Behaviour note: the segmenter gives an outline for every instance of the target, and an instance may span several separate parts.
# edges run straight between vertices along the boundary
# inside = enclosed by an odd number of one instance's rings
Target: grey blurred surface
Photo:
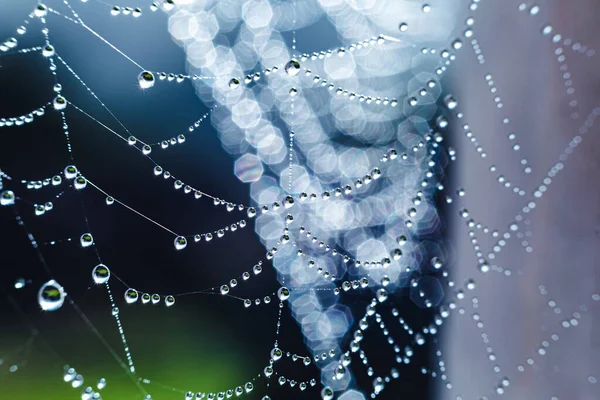
[[[600,253],[600,121],[596,122],[566,161],[533,211],[524,215],[522,209],[533,197],[533,193],[593,109],[600,106],[599,85],[599,55],[589,57],[550,40],[555,32],[595,49],[600,49],[600,33],[596,22],[600,16],[600,3],[594,0],[539,1],[540,13],[534,16],[517,10],[519,1],[483,1],[475,14],[475,34],[486,61],[482,66],[477,62],[471,45],[467,44],[452,71],[455,93],[465,117],[462,122],[454,120],[457,148],[456,183],[466,189],[466,196],[451,206],[454,279],[460,288],[468,278],[475,278],[478,287],[457,303],[445,329],[445,358],[448,378],[454,388],[448,390],[440,380],[440,399],[477,399],[481,398],[587,400],[600,399],[600,373],[600,301],[592,300],[592,293],[600,293],[599,265]],[[511,277],[493,270],[483,275],[477,268],[477,260],[465,221],[457,214],[465,206],[474,220],[505,233],[517,214],[523,214],[524,220],[495,259],[489,263],[511,270]],[[567,95],[555,50],[562,47],[575,90],[574,96]],[[460,127],[466,122],[489,155],[482,160]],[[496,241],[481,231],[475,231],[485,258]],[[496,181],[500,174],[526,191],[525,197],[516,195]],[[511,380],[503,395],[496,394],[495,388],[504,376]],[[498,93],[491,94],[484,76],[491,73]],[[520,162],[523,157],[528,159],[532,172],[526,175]],[[549,36],[543,36],[540,31],[549,22],[555,31]],[[563,327],[561,322],[575,318],[577,326]],[[505,106],[498,110],[493,100],[497,94]],[[479,313],[484,328],[477,327],[473,313]],[[531,237],[517,238],[515,233],[531,231]],[[509,131],[518,136],[512,143],[507,138]],[[533,251],[528,253],[522,243],[526,239]],[[498,166],[498,172],[489,172],[490,163]],[[580,101],[577,107],[568,106],[571,99]],[[522,146],[516,153],[511,148],[515,142]],[[489,361],[489,346],[497,360]],[[478,308],[473,308],[472,296],[477,298]],[[537,351],[544,346],[546,340],[545,356]],[[579,112],[579,118],[573,120],[571,112]],[[484,343],[482,333],[486,333],[490,343]],[[505,117],[512,119],[508,125],[502,123]],[[457,313],[458,307],[464,307],[464,314]],[[517,365],[524,365],[524,372],[518,371]],[[501,372],[493,371],[496,364]]]

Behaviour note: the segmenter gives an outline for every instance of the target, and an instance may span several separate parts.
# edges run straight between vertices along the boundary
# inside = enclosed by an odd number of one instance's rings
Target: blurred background
[[[283,150],[270,146],[259,151],[261,171],[240,172],[238,161],[256,149],[239,139],[255,128],[239,121],[249,110],[233,108],[243,99],[228,94],[228,81],[161,83],[144,92],[137,83],[138,68],[92,33],[51,11],[46,21],[55,50],[134,135],[150,144],[185,132],[187,143],[153,151],[153,159],[186,183],[233,203],[255,205],[271,191],[287,184],[287,159],[269,162],[287,147],[287,124],[298,128],[297,164],[306,166],[309,184],[294,192],[324,190],[337,172],[353,178],[343,167],[344,160],[369,167],[394,140],[409,148],[409,131],[422,134],[415,116],[430,121],[430,127],[443,132],[445,147],[456,149],[456,161],[440,158],[435,173],[447,188],[432,198],[414,243],[426,243],[407,255],[416,263],[428,264],[432,257],[440,255],[455,287],[445,286],[444,304],[457,303],[438,333],[417,349],[409,364],[399,367],[400,376],[376,397],[383,399],[598,399],[600,366],[598,275],[600,229],[599,140],[589,114],[599,105],[597,50],[600,36],[594,25],[600,11],[594,0],[529,3],[519,12],[521,2],[317,1],[184,2],[171,11],[150,12],[148,1],[133,1],[127,6],[143,8],[142,16],[111,15],[111,6],[93,0],[71,4],[88,26],[148,70],[231,77],[290,58],[293,26],[300,53],[334,48],[379,32],[398,37],[405,21],[411,36],[391,49],[389,64],[355,58],[355,70],[329,64],[324,70],[358,91],[398,97],[397,111],[358,112],[331,101],[315,112],[315,94],[300,85],[296,117],[289,120],[287,85],[259,86],[250,99],[283,115],[280,122],[263,110],[274,143],[283,142]],[[91,231],[102,262],[127,284],[143,292],[170,295],[218,286],[252,268],[274,244],[269,233],[281,230],[278,220],[250,220],[247,227],[208,243],[189,243],[184,252],[173,249],[173,236],[120,205],[106,206],[105,196],[89,187],[77,193],[67,186],[28,191],[19,180],[50,178],[70,163],[60,114],[49,107],[44,116],[19,127],[1,127],[0,169],[10,177],[2,183],[20,197],[15,206],[0,208],[2,265],[0,307],[0,398],[81,399],[81,392],[63,381],[63,366],[71,365],[86,378],[83,388],[105,378],[108,386],[99,391],[104,399],[141,399],[144,395],[110,353],[126,358],[105,288],[93,284],[90,271],[99,262],[94,248],[80,248],[79,235]],[[249,382],[268,365],[277,323],[278,301],[247,309],[237,299],[207,295],[176,296],[176,306],[123,304],[124,284],[111,278],[111,287],[139,378],[149,380],[141,386],[156,399],[184,399],[184,392],[217,392]],[[68,106],[66,116],[75,165],[91,181],[116,198],[164,226],[186,235],[217,230],[246,216],[172,190],[172,181],[154,177],[152,163],[98,124]],[[25,115],[55,97],[48,61],[37,52],[22,54],[0,53],[0,118]],[[383,376],[395,362],[395,352],[378,330],[361,345],[376,373],[372,377],[356,357],[337,399],[354,400],[370,397],[374,376]],[[440,310],[424,308],[411,299],[411,277],[399,271],[382,314],[399,347],[415,343],[389,315],[394,306],[415,331],[431,325]],[[384,221],[355,218],[346,228],[352,235],[341,238],[322,211],[303,211],[299,218],[317,225],[318,234],[363,257],[379,257],[377,251],[364,255],[348,242],[376,240],[386,246],[398,233]],[[41,22],[32,18],[25,36],[14,33],[37,3],[33,1],[0,0],[0,40],[17,37],[20,49],[42,45]],[[446,63],[419,58],[423,48],[443,49],[462,36],[463,48],[438,82],[441,89],[412,112],[404,104],[428,78],[419,75]],[[62,64],[56,63],[64,97],[127,138],[126,132]],[[345,351],[373,293],[347,292],[331,306],[343,316],[343,334],[325,343]],[[236,296],[252,298],[273,294],[284,279],[295,280],[286,258],[264,263],[262,274],[236,289]],[[278,344],[285,351],[305,355],[319,354],[321,344],[305,338],[309,329],[285,304]],[[407,168],[395,171],[387,192],[369,194],[371,215],[385,214],[392,198],[411,198],[422,177]],[[41,312],[36,293],[49,278],[57,279],[77,306],[67,304],[53,312]],[[278,372],[296,380],[329,381],[332,372],[287,361],[278,364]],[[270,398],[321,398],[321,384],[302,392],[272,382]],[[333,171],[320,171],[311,157],[322,160],[330,148],[339,158]],[[279,41],[269,53],[259,40],[266,24]],[[215,98],[221,106],[190,135],[187,128],[215,105]],[[465,20],[475,14],[475,43],[465,37]],[[261,376],[248,398],[260,399],[267,393]],[[47,272],[26,234],[33,233],[51,273]],[[51,212],[35,217],[33,204],[55,203]],[[49,0],[45,3],[67,17],[71,15],[63,2]],[[490,229],[469,228],[459,210]],[[455,293],[473,278],[476,287],[457,300]],[[450,111],[442,102],[451,93],[460,106]],[[300,136],[319,128],[328,141]],[[329,299],[318,297],[315,308],[326,313]],[[491,232],[512,232],[503,245]],[[442,114],[450,121],[445,131],[434,120]],[[336,142],[336,146],[314,149],[309,143]],[[218,46],[230,48],[238,63],[228,63],[228,53]],[[344,130],[358,133],[340,138],[330,133]],[[343,152],[356,148],[363,152],[344,159]],[[431,6],[430,20],[423,20],[423,5]],[[191,14],[198,26],[184,29]],[[385,141],[378,136],[387,129],[394,133]],[[542,182],[553,166],[556,178]],[[263,21],[267,2],[273,17]],[[491,271],[480,273],[483,258]],[[24,288],[14,288],[20,278],[26,281]],[[553,32],[542,34],[549,23]],[[383,235],[373,233],[380,224]]]

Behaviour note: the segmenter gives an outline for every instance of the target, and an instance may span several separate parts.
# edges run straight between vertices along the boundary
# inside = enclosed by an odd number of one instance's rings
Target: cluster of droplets
[[[160,303],[163,296],[156,294],[142,293],[141,296],[137,289],[129,288],[125,291],[124,296],[125,302],[128,304],[132,304],[138,302],[139,299],[142,304],[147,304],[151,302],[152,304],[156,304]],[[173,295],[164,296],[164,304],[168,307],[174,306],[175,300]]]
[[[186,400],[222,400],[229,399],[233,397],[239,397],[248,394],[252,393],[254,389],[254,385],[251,381],[247,381],[243,386],[238,386],[233,389],[229,389],[221,392],[214,393],[210,393],[198,392],[194,394],[194,392],[189,391],[185,393],[184,398]],[[262,400],[269,400],[268,396],[264,396]]]
[[[100,400],[102,399],[101,395],[99,391],[105,388],[107,384],[106,378],[102,378],[97,381],[95,388],[91,386],[87,386],[82,389],[81,394],[81,400]],[[78,388],[83,387],[84,382],[84,378],[82,374],[78,373],[74,368],[67,365],[64,367],[63,380],[74,388]]]
[[[134,8],[130,7],[127,7],[113,6],[111,10],[111,15],[115,16],[119,15],[123,15],[127,16],[130,15],[137,18],[141,16],[142,14],[142,9],[138,7]]]
[[[16,117],[0,118],[0,127],[22,126],[22,125],[30,123],[34,121],[35,117],[40,117],[44,115],[47,105],[45,105],[27,114]]]

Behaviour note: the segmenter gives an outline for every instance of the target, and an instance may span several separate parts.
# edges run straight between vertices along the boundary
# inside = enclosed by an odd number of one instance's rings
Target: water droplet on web
[[[300,65],[298,61],[294,59],[291,59],[285,66],[285,72],[290,76],[297,76],[300,71]]]
[[[444,103],[449,110],[452,110],[456,108],[458,104],[454,97],[451,95],[447,95],[444,99]]]
[[[444,116],[440,116],[436,119],[436,123],[439,128],[445,128],[447,127],[449,123],[448,119]]]
[[[0,193],[0,205],[3,206],[10,206],[14,204],[15,202],[15,196],[13,192],[9,190],[5,190]]]
[[[67,104],[67,103],[66,99],[62,96],[58,95],[53,101],[53,107],[57,110],[63,110],[66,108]]]
[[[432,267],[436,269],[440,269],[443,265],[442,261],[439,257],[435,257],[431,259],[431,263]]]
[[[39,5],[35,8],[34,13],[35,16],[41,18],[46,16],[48,11],[47,7],[43,4],[37,4]]]
[[[84,379],[82,375],[81,374],[77,374],[71,382],[71,384],[73,388],[77,388],[82,386],[84,382]]]
[[[278,297],[281,301],[284,301],[288,299],[290,295],[290,293],[289,289],[285,287],[280,287],[277,293]]]
[[[40,216],[44,214],[45,214],[46,208],[45,209],[44,205],[36,205],[34,211],[36,216]]]
[[[77,374],[75,369],[71,367],[67,366],[65,366],[65,371],[63,375],[64,382],[70,382],[75,378],[76,374]]]
[[[536,5],[535,5],[531,7],[530,11],[530,15],[532,15],[533,16],[538,14],[540,10],[540,7]]]
[[[126,290],[124,296],[126,303],[131,304],[137,302],[139,296],[137,290],[130,288]]]
[[[163,9],[164,7],[165,11],[172,11],[175,6],[175,0],[164,0],[163,5]]]
[[[97,384],[97,388],[100,390],[104,389],[106,386],[106,380],[105,378],[101,378],[98,382]]]
[[[236,78],[232,78],[229,82],[229,87],[232,89],[237,89],[240,85],[240,81]]]
[[[96,284],[102,284],[107,283],[110,277],[110,270],[103,264],[99,264],[93,269],[92,274],[93,279]]]
[[[185,237],[179,236],[174,241],[174,245],[176,250],[183,250],[187,245],[187,240]]]
[[[165,305],[168,307],[170,307],[174,305],[175,301],[174,297],[175,296],[169,295],[165,297]]]
[[[476,286],[475,281],[472,279],[468,279],[466,285],[467,289],[472,290],[474,290]]]
[[[376,295],[377,301],[381,302],[381,303],[387,300],[388,298],[388,293],[385,289],[381,288],[377,290]]]
[[[73,179],[77,176],[78,172],[77,168],[73,165],[70,165],[65,168],[64,173],[66,179]]]
[[[408,25],[405,23],[401,23],[399,26],[400,33],[401,32],[406,32],[408,29]]]
[[[55,52],[55,50],[53,46],[51,45],[46,45],[42,50],[42,55],[45,57],[50,57],[54,56]]]
[[[58,284],[55,280],[51,280],[42,285],[38,293],[38,302],[43,311],[53,311],[59,309],[63,305],[66,294],[62,286]]]
[[[89,233],[84,233],[80,238],[80,245],[85,248],[91,246],[93,243],[93,236]]]
[[[152,72],[146,71],[142,71],[138,76],[138,80],[139,86],[143,89],[147,89],[153,87],[155,83],[155,78]]]
[[[83,176],[79,176],[75,179],[74,184],[74,188],[78,190],[84,189],[87,185],[87,181]]]
[[[291,208],[294,204],[294,198],[291,196],[286,196],[285,200],[284,198],[284,203],[283,203],[285,208],[287,209]]]
[[[384,379],[380,377],[376,377],[373,382],[374,392],[376,394],[378,394],[384,389],[385,385]]]
[[[327,387],[324,387],[321,392],[321,398],[324,400],[332,400],[334,397],[334,393],[331,388]]]

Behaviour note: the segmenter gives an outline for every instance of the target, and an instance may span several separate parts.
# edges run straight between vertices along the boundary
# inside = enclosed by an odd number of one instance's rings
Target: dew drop
[[[26,284],[26,282],[24,278],[19,278],[15,281],[14,285],[15,289],[19,289],[23,288]]]
[[[143,89],[147,89],[153,87],[155,82],[155,78],[152,72],[146,71],[142,71],[138,76],[138,80],[139,86]]]
[[[291,59],[285,66],[285,72],[290,76],[297,76],[300,71],[300,65],[298,61],[294,59]]]
[[[278,297],[281,301],[283,301],[287,300],[290,296],[290,291],[289,289],[285,287],[280,287],[277,293]]]
[[[77,176],[78,172],[77,168],[73,165],[68,165],[64,170],[64,174],[66,179],[73,179]]]
[[[96,284],[102,284],[107,283],[110,277],[110,271],[107,266],[103,264],[99,264],[93,269],[92,274],[93,279]]]
[[[444,103],[449,110],[452,110],[456,108],[458,104],[454,97],[451,95],[447,95],[444,99]]]
[[[176,250],[183,250],[187,245],[187,239],[181,235],[174,240],[174,245]]]
[[[327,387],[324,387],[321,392],[321,398],[324,400],[332,400],[334,397],[334,393],[331,388]]]
[[[87,181],[84,176],[80,176],[76,178],[74,182],[74,187],[76,190],[80,190],[84,189],[87,185]]]
[[[126,303],[131,304],[137,302],[139,295],[137,291],[137,290],[130,288],[126,290],[124,296]]]
[[[377,301],[379,301],[381,303],[387,300],[388,298],[388,293],[385,289],[381,288],[377,290],[376,295]]]
[[[236,78],[232,78],[229,82],[229,87],[232,89],[237,89],[240,85],[240,81]]]
[[[53,46],[51,45],[46,45],[42,50],[42,55],[45,57],[51,57],[55,55],[55,50]]]
[[[67,103],[66,99],[62,96],[58,95],[53,101],[53,106],[56,110],[60,111],[65,109],[67,105]]]
[[[89,233],[84,233],[80,238],[80,243],[83,248],[88,247],[92,245],[93,243],[93,236]]]
[[[47,7],[43,4],[38,4],[38,5],[34,11],[34,15],[40,18],[44,17],[46,16],[48,11]]]
[[[51,280],[42,285],[38,293],[38,302],[43,311],[53,311],[59,309],[63,305],[66,294],[62,286],[58,284],[55,280]]]
[[[15,194],[11,191],[9,190],[5,190],[1,192],[0,197],[0,205],[3,206],[10,206],[14,204],[15,202]]]

